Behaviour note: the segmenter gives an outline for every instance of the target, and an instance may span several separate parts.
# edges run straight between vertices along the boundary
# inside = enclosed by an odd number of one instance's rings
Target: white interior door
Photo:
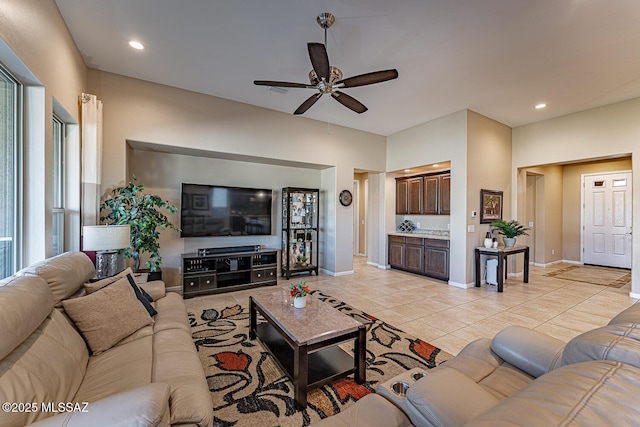
[[[359,219],[359,181],[355,180],[353,182],[353,219],[353,255],[356,256],[359,254]]]
[[[631,268],[632,198],[632,186],[631,172],[618,172],[605,174],[583,175],[583,263],[622,268]]]

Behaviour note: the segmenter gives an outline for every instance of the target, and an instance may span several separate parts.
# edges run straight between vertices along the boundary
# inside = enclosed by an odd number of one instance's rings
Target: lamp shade
[[[104,251],[122,249],[130,246],[130,225],[107,225],[103,226],[83,226],[83,250],[90,251]]]

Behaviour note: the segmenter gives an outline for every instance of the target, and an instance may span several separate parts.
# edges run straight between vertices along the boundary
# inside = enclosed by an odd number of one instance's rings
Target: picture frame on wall
[[[500,191],[481,189],[481,193],[480,197],[481,201],[480,216],[480,223],[483,224],[490,223],[502,219],[503,211],[503,192]]]

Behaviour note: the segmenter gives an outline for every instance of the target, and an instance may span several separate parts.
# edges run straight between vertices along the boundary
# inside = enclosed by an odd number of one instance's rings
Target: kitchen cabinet
[[[450,173],[441,173],[415,176],[396,179],[396,214],[450,215]]]
[[[448,280],[449,276],[449,240],[424,238],[407,236],[389,235],[388,263],[391,267],[443,280]]]
[[[408,179],[408,214],[421,214],[423,209],[423,177],[419,177],[415,178]]]
[[[396,181],[396,214],[408,214],[408,180],[404,179],[400,179]]]
[[[449,276],[449,240],[425,239],[424,264],[424,274],[436,278],[444,280],[448,280]]]

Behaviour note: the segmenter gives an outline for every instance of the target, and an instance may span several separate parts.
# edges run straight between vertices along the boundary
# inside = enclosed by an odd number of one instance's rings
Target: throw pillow
[[[128,274],[126,277],[135,294],[137,299],[141,302],[149,314],[149,315],[153,317],[157,315],[157,311],[155,309],[150,303],[154,300],[147,293],[136,284],[131,274]]]
[[[113,276],[112,276],[87,283],[84,284],[85,290],[88,295],[107,286],[128,275],[129,274],[133,274],[131,268],[126,268],[125,270]]]
[[[94,354],[107,350],[124,338],[143,327],[153,323],[153,319],[140,303],[126,277],[98,291],[83,297],[62,301],[65,312],[74,323],[85,339]]]

